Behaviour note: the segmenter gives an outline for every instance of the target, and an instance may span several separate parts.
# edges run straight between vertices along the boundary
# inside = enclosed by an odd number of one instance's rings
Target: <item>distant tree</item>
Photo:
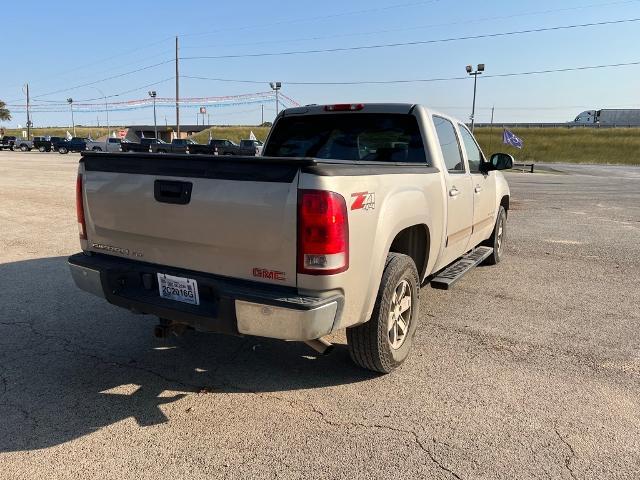
[[[272,126],[272,122],[266,121],[264,122],[259,126],[264,127],[270,127]]]
[[[11,120],[11,116],[10,111],[6,108],[6,104],[1,99],[0,102],[0,121],[7,121]]]

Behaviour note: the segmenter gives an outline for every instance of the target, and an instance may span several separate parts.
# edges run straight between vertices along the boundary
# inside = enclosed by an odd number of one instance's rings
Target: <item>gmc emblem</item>
[[[253,276],[255,277],[279,281],[285,281],[286,277],[285,272],[278,271],[265,269],[261,268],[253,268]]]

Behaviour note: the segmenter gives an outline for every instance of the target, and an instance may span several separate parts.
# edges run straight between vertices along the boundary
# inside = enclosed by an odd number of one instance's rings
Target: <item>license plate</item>
[[[172,300],[195,305],[199,305],[199,300],[198,289],[196,280],[182,277],[178,277],[159,273],[157,275],[158,280],[160,297]]]

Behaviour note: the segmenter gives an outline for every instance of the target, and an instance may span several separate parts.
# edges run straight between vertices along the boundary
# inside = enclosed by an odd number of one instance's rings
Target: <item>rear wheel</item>
[[[493,248],[493,252],[484,262],[485,265],[494,265],[500,262],[502,257],[506,238],[506,224],[507,216],[504,207],[500,206],[497,217],[495,226],[491,236],[484,244]]]
[[[408,356],[411,349],[419,315],[419,281],[416,266],[410,257],[397,253],[389,253],[386,263],[371,319],[366,323],[347,329],[347,337],[352,360],[358,365],[366,369],[382,373],[389,373],[402,364]]]
[[[29,150],[27,146],[28,145],[22,145],[21,144],[20,149],[23,152],[27,152]]]
[[[38,149],[38,151],[42,153],[46,151],[46,148],[44,146],[40,146]]]
[[[66,154],[68,153],[68,149],[65,147],[59,147],[58,149],[58,153],[62,154]]]
[[[100,147],[96,147],[98,146],[92,148],[93,151],[98,151],[98,152],[102,151],[102,148]]]

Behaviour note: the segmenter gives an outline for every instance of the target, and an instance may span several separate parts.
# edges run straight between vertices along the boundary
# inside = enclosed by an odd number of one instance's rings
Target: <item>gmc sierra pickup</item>
[[[134,312],[156,315],[161,319],[155,334],[163,336],[190,328],[203,331],[304,341],[321,353],[330,347],[324,336],[345,327],[353,361],[365,368],[387,374],[407,359],[420,318],[418,297],[421,285],[447,289],[461,274],[479,263],[497,264],[503,254],[510,192],[501,170],[512,167],[512,156],[496,153],[488,161],[464,123],[419,105],[401,104],[343,104],[291,108],[280,112],[264,146],[264,157],[236,157],[135,154],[82,154],[77,181],[77,216],[82,252],[69,258],[72,277],[80,288]]]

